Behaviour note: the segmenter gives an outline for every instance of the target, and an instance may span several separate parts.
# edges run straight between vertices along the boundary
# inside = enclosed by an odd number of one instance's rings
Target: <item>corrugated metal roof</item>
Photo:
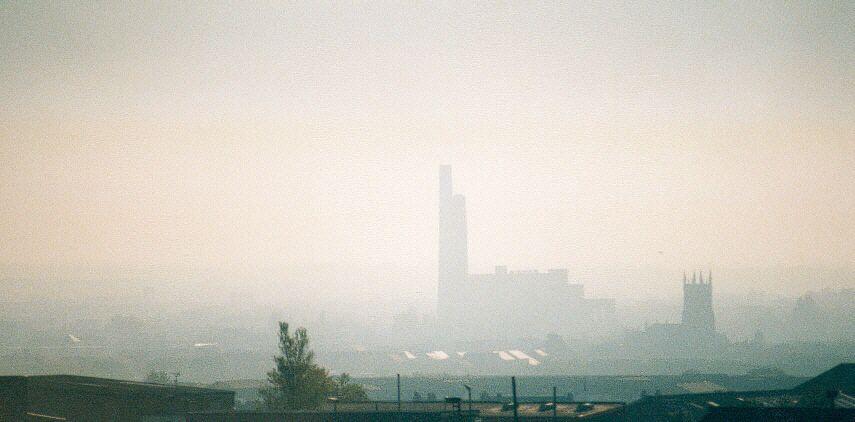
[[[446,352],[439,350],[441,351],[434,351],[426,353],[427,356],[432,359],[437,360],[445,360],[449,358],[449,356]]]
[[[528,359],[532,359],[531,356],[520,350],[509,350],[508,352],[516,358],[519,359],[523,360]]]
[[[508,353],[509,352],[503,351],[495,351],[492,353],[496,353],[503,360],[508,361],[515,360],[517,359]]]

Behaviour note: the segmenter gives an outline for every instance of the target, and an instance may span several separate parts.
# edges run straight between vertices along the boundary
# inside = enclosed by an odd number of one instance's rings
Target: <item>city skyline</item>
[[[855,100],[855,1],[686,2],[677,0],[579,2],[493,1],[161,1],[155,2],[0,0],[0,419],[113,420],[506,420],[696,420],[855,417]]]
[[[0,250],[0,266],[9,272],[77,274],[105,267],[147,272],[169,267],[226,270],[342,263],[347,266],[414,265],[430,268],[436,255],[435,166],[452,164],[472,201],[471,242],[492,247],[473,250],[469,264],[481,273],[499,261],[515,268],[646,266],[665,268],[798,266],[854,269],[855,155],[851,53],[853,42],[851,5],[840,3],[690,7],[679,2],[597,8],[576,4],[493,7],[479,3],[432,8],[403,5],[187,5],[107,4],[96,7],[7,2],[0,7],[3,95],[0,134],[0,241],[16,247]]]

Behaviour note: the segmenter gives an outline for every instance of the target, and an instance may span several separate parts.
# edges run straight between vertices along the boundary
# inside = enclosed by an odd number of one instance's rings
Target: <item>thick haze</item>
[[[281,5],[184,3],[130,4],[53,2],[0,3],[0,177],[0,266],[7,277],[48,278],[135,277],[179,271],[187,279],[227,274],[300,279],[287,268],[301,268],[312,287],[361,293],[365,285],[319,283],[306,268],[369,269],[396,275],[386,285],[411,283],[433,295],[437,249],[437,166],[453,164],[456,190],[467,196],[471,270],[489,272],[496,263],[518,268],[569,267],[572,275],[593,274],[588,281],[611,278],[608,268],[657,268],[677,296],[679,275],[688,268],[762,268],[799,267],[853,270],[855,251],[855,9],[852,2],[695,4],[615,5],[510,3],[385,4],[315,3]],[[589,283],[596,290],[628,297],[644,280],[629,280],[617,290]],[[831,277],[825,285],[852,285],[852,281]],[[817,287],[806,283],[793,292]]]

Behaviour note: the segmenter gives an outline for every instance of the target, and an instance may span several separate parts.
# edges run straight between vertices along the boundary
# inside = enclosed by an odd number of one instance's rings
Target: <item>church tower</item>
[[[440,167],[439,180],[439,243],[438,266],[438,294],[437,315],[440,320],[453,320],[457,317],[462,306],[460,302],[461,290],[465,288],[468,272],[468,250],[465,196],[453,193],[451,166],[444,165]]]
[[[700,334],[707,333],[711,333],[715,331],[715,322],[714,313],[712,305],[712,294],[711,271],[705,281],[702,272],[698,273],[693,273],[691,279],[688,279],[685,272],[683,278],[683,292],[684,300],[683,304],[682,323],[684,327],[692,332]]]

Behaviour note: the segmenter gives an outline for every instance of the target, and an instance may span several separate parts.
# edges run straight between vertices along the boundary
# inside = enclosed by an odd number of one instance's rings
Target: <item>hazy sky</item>
[[[326,3],[266,4],[191,2],[0,2],[0,265],[37,271],[41,268],[271,268],[312,264],[432,266],[437,256],[437,166],[453,164],[456,190],[467,195],[471,269],[488,272],[496,263],[518,268],[641,266],[672,268],[789,265],[854,267],[855,254],[855,2],[657,2],[649,5],[569,3]]]

